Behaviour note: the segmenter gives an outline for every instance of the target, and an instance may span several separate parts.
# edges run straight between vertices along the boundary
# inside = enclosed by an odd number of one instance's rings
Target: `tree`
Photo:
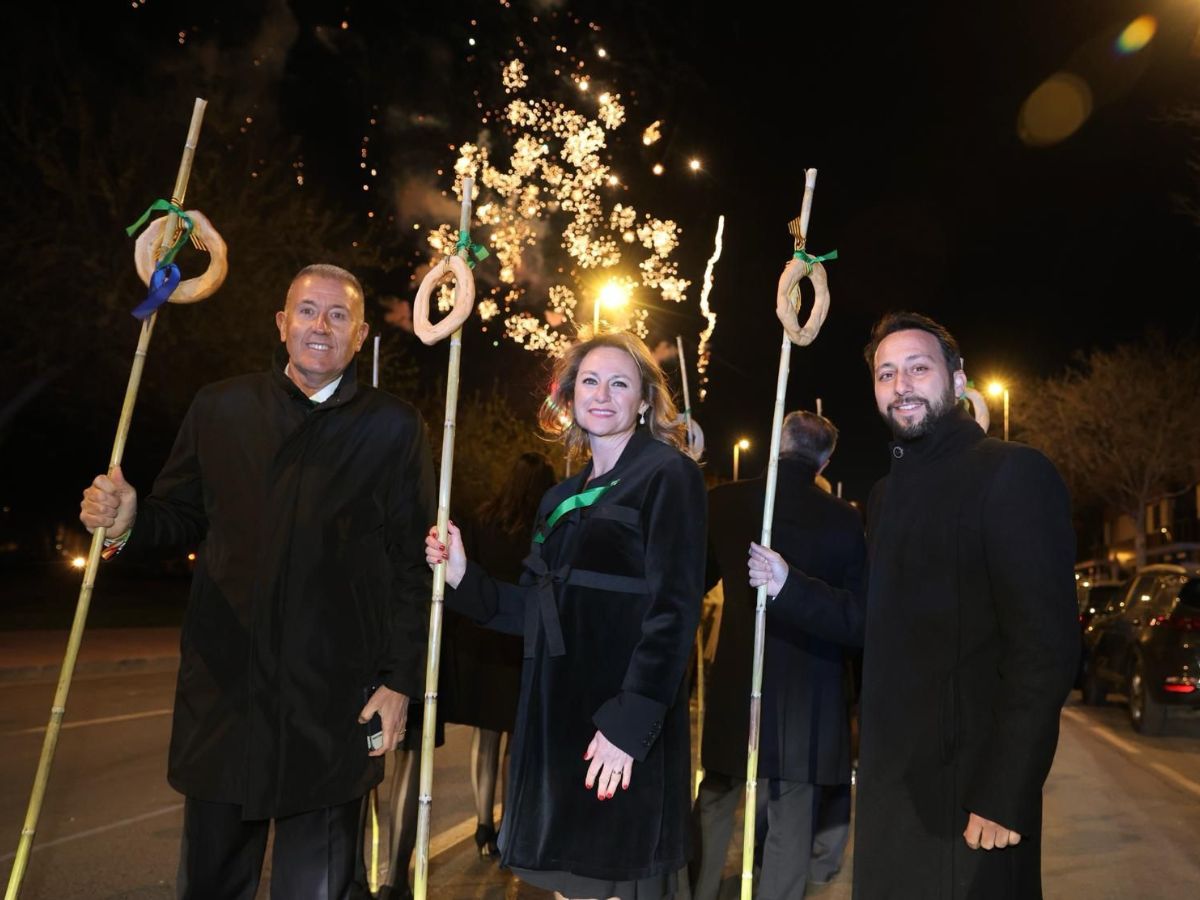
[[[453,515],[470,515],[493,495],[506,480],[517,457],[526,451],[544,454],[558,473],[563,473],[561,445],[550,441],[540,434],[529,411],[516,408],[494,384],[489,391],[475,391],[460,397],[457,412],[451,505]],[[445,402],[444,382],[437,388],[418,397],[417,402],[429,429],[435,464],[440,468]]]
[[[1200,358],[1191,339],[1172,342],[1160,333],[1151,333],[1138,342],[1121,345],[1111,350],[1095,350],[1083,357],[1061,377],[1044,380],[1025,404],[1019,435],[1048,454],[1061,469],[1078,502],[1097,501],[1133,519],[1137,566],[1146,563],[1146,542],[1143,518],[1148,505],[1190,489],[1200,475]]]

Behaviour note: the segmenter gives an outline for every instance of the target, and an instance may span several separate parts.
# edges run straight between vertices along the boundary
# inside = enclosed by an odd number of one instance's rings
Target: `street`
[[[22,898],[156,900],[173,897],[183,801],[164,781],[174,677],[170,671],[81,678],[74,685]],[[1047,898],[1115,898],[1189,896],[1200,882],[1200,856],[1195,837],[1200,831],[1200,721],[1173,722],[1164,737],[1144,738],[1131,731],[1124,709],[1115,699],[1103,708],[1080,707],[1075,693],[1064,712],[1058,755],[1047,787],[1043,856],[1044,887]],[[432,829],[431,898],[548,898],[548,894],[520,884],[492,862],[477,858],[467,762],[470,728],[449,725],[446,744],[437,754]],[[0,684],[0,875],[6,880],[16,846],[54,685],[19,681]],[[832,885],[810,889],[809,895],[837,900],[850,897],[850,859]],[[722,897],[736,897],[740,847],[736,838],[730,848]],[[267,897],[269,875],[258,894]]]

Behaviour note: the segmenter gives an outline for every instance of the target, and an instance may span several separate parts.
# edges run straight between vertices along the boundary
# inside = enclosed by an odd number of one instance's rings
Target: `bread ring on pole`
[[[181,281],[167,300],[172,303],[190,303],[200,301],[214,294],[224,282],[228,271],[226,243],[207,217],[197,210],[190,210],[186,213],[193,221],[192,236],[202,243],[210,256],[209,266],[202,275]],[[157,266],[159,245],[168,217],[164,216],[151,222],[137,239],[135,250],[135,263],[139,277],[148,285]]]
[[[964,395],[970,402],[974,419],[986,434],[990,426],[990,410],[983,395],[976,389],[969,387],[964,390]]]
[[[466,261],[456,255],[451,255],[430,269],[423,278],[417,293],[412,314],[414,332],[425,345],[433,345],[459,329],[471,315],[475,293],[475,286],[472,272]],[[453,308],[436,324],[431,324],[429,320],[430,294],[449,274],[453,276],[455,286]]]
[[[826,271],[820,262],[813,263],[811,267],[802,259],[793,259],[786,266],[778,282],[776,314],[789,338],[797,346],[807,346],[815,340],[828,313],[830,299]],[[798,319],[800,281],[807,277],[813,285],[815,296],[813,307],[806,322],[801,326]]]

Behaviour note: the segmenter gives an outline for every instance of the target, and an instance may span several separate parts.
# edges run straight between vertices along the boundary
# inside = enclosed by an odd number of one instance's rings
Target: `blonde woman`
[[[654,900],[672,897],[688,855],[687,820],[690,803],[690,739],[685,673],[701,608],[705,554],[706,492],[699,468],[683,451],[683,431],[662,372],[644,344],[632,335],[612,332],[575,344],[557,364],[541,419],[542,429],[563,439],[571,456],[588,460],[579,472],[548,491],[540,504],[530,552],[518,585],[497,581],[466,558],[456,526],[443,546],[432,528],[425,546],[429,565],[447,562],[448,604],[492,628],[523,636],[524,663],[504,818],[499,838],[502,862],[524,880],[564,897]]]

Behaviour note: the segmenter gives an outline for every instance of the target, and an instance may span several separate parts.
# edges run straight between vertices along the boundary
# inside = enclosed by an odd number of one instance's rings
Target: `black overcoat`
[[[759,777],[826,785],[850,783],[850,756],[843,646],[807,633],[781,613],[787,601],[768,604],[762,695]],[[724,599],[716,656],[706,676],[706,724],[702,749],[704,770],[745,778],[756,595],[745,576],[749,542],[760,540],[765,490],[765,477],[716,486],[709,493],[709,587],[723,577]],[[861,517],[853,507],[822,490],[814,483],[815,467],[787,456],[780,458],[771,544],[790,564],[832,586],[862,594],[866,583],[866,548]]]
[[[970,416],[960,410],[940,421],[926,438],[892,444],[892,471],[873,491],[868,522],[870,565],[866,619],[854,862],[854,897],[930,900],[1040,897],[1041,792],[1056,750],[1061,707],[1073,683],[1079,649],[1073,574],[1075,547],[1068,493],[1054,466],[1039,452],[1021,444],[986,438]],[[779,597],[810,628],[832,638],[863,625],[847,595],[833,595],[817,581],[793,571]],[[970,811],[1021,833],[1020,845],[996,851],[970,850],[962,837]]]
[[[628,881],[682,869],[688,854],[687,820],[691,797],[689,714],[684,678],[697,626],[703,592],[706,498],[701,472],[690,458],[639,429],[631,438],[614,468],[596,481],[613,486],[592,506],[571,511],[550,528],[545,519],[563,500],[584,490],[592,466],[548,491],[539,508],[537,529],[546,534],[544,544],[535,540],[519,586],[496,581],[471,562],[457,590],[448,593],[448,602],[489,626],[523,636],[525,657],[510,767],[510,781],[499,843],[504,865],[523,869],[565,871],[592,878]],[[582,757],[597,730],[634,758],[630,788],[603,802],[583,786],[588,765]]]
[[[366,726],[357,722],[365,688],[380,682],[413,698],[421,697],[430,577],[423,556],[423,536],[436,515],[431,456],[421,417],[408,403],[357,382],[353,361],[332,397],[316,406],[283,374],[284,357],[271,371],[234,378],[202,388],[194,400],[150,496],[142,499],[124,556],[154,549],[199,547],[184,624],[169,761],[169,783],[190,798],[242,805],[244,819],[277,817],[351,801],[382,780],[383,759],[367,757]]]

